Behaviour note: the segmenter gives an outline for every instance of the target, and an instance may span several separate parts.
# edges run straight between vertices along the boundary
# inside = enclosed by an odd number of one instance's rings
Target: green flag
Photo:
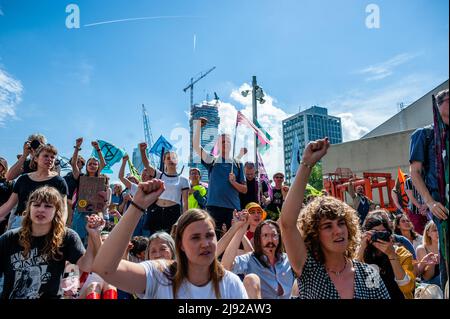
[[[258,138],[257,143],[258,153],[263,154],[270,148],[270,144],[261,144],[259,140]],[[255,124],[270,142],[272,139],[272,138],[268,132],[263,128],[257,120],[255,120]]]
[[[137,180],[141,182],[141,177],[139,173],[130,160],[131,159],[128,159],[128,163],[130,172],[130,174],[136,178]]]

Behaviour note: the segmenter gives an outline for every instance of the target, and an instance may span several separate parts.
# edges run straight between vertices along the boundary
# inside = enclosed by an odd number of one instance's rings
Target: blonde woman
[[[138,264],[126,261],[121,258],[128,245],[129,239],[141,215],[147,207],[154,203],[165,189],[162,180],[154,179],[148,182],[139,184],[139,188],[129,208],[100,249],[94,261],[94,270],[107,281],[119,288],[130,293],[136,293],[140,298],[149,299],[204,299],[215,298],[236,299],[247,298],[244,286],[237,276],[223,268],[216,258],[217,239],[215,233],[215,223],[206,211],[196,209],[188,210],[178,220],[175,237],[176,261],[161,260],[147,261]]]
[[[426,225],[424,231],[423,239],[423,243],[416,248],[417,260],[421,261],[420,262],[418,268],[418,272],[424,283],[440,285],[439,259],[439,255],[438,242],[439,244],[438,231],[436,225],[433,221],[429,221]]]

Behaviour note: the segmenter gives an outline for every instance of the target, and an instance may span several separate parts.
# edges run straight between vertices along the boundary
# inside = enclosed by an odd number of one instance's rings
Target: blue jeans
[[[18,228],[22,226],[22,224],[23,216],[19,216],[12,213],[11,214],[8,222],[8,226],[7,228],[8,230]]]
[[[146,219],[146,215],[144,214],[143,214],[140,219],[133,233],[133,237],[138,236],[150,237],[150,231],[143,228]]]
[[[88,234],[86,228],[86,222],[87,224],[86,216],[90,215],[87,213],[81,213],[77,211],[77,208],[75,208],[73,214],[72,224],[71,227],[79,236],[83,243],[86,248],[87,244],[87,239]]]

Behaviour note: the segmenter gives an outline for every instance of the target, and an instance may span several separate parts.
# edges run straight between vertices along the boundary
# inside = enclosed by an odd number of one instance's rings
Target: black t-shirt
[[[70,172],[63,177],[67,184],[68,188],[68,198],[71,199],[72,199],[74,193],[77,188],[78,188],[79,184],[79,180],[75,179],[72,172]],[[80,176],[82,175],[80,172]]]
[[[85,250],[81,241],[77,233],[71,229],[67,228],[61,248],[62,258],[57,261],[50,258],[47,260],[40,254],[45,244],[45,236],[37,237],[32,237],[31,251],[28,257],[24,258],[22,254],[23,247],[19,245],[19,233],[20,227],[7,232],[0,237],[0,272],[4,277],[4,284],[1,299],[16,299],[59,298],[63,295],[60,285],[65,266],[65,262],[68,261],[73,264],[77,263],[80,257],[84,256]]]
[[[6,179],[0,179],[0,206],[7,202],[12,192],[13,188],[13,183],[9,181],[6,181]]]
[[[272,199],[270,203],[267,207],[267,210],[271,211],[275,213],[281,212],[282,207],[284,200],[283,201],[282,190],[280,189],[275,189],[275,187],[272,191]]]
[[[12,192],[17,193],[18,197],[18,204],[15,215],[22,215],[22,214],[26,208],[26,204],[29,196],[33,191],[40,187],[45,186],[51,186],[57,189],[63,196],[68,194],[68,188],[66,183],[64,179],[57,175],[48,180],[44,181],[33,181],[27,174],[23,174],[17,179]]]
[[[32,168],[30,167],[31,161],[31,159],[26,159],[24,162],[23,166],[23,170],[22,174],[26,174],[36,171],[36,168]]]
[[[10,197],[12,193],[13,187],[13,183],[8,181],[5,180],[7,179],[0,179],[0,206],[7,202]],[[0,236],[6,229],[6,225],[7,227],[9,213],[5,216],[5,220],[3,220],[0,224]]]
[[[257,179],[253,179],[252,181],[246,180],[247,188],[247,193],[243,194],[244,193],[239,193],[240,202],[241,206],[241,209],[245,209],[245,207],[248,203],[253,202],[258,203],[259,205],[258,196],[258,184],[256,180]],[[261,183],[262,187],[263,193],[266,193],[268,190],[266,183],[262,181]]]

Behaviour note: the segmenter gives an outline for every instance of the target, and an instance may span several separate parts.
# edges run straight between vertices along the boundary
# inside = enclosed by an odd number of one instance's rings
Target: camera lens
[[[31,148],[35,149],[35,150],[42,144],[37,140],[33,140],[30,144]]]

